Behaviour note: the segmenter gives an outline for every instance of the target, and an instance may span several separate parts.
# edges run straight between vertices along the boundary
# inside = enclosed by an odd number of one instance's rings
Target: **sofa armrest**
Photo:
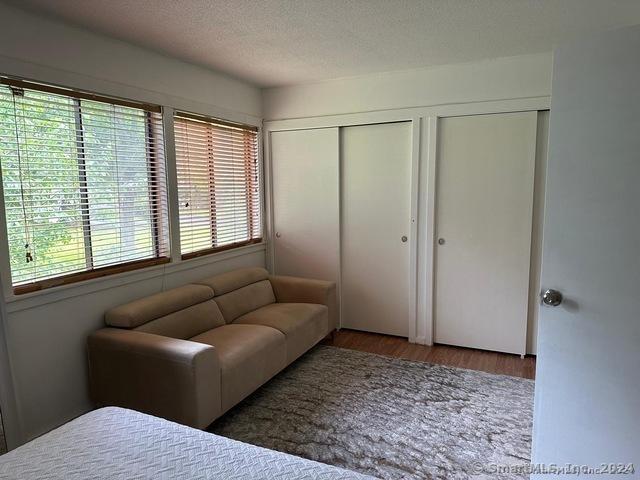
[[[214,347],[199,343],[130,330],[105,328],[92,333],[88,339],[90,386],[91,397],[98,406],[119,406],[140,411],[198,428],[205,428],[221,414],[220,368],[218,355]]]
[[[269,279],[273,288],[276,299],[278,303],[312,303],[326,305],[328,309],[329,333],[337,328],[339,313],[338,308],[335,282],[326,281],[285,276],[270,276]]]

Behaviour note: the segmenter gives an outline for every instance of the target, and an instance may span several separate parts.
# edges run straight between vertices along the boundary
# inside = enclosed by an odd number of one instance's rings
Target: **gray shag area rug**
[[[209,431],[223,436],[385,479],[527,478],[526,475],[490,473],[493,465],[524,465],[530,462],[530,451],[534,381],[525,379],[399,359],[328,346],[318,346],[304,356],[212,425]],[[484,466],[485,474],[479,474],[479,465]]]

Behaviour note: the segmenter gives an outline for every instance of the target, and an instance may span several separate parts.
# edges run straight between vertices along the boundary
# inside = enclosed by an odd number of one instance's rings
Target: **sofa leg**
[[[325,340],[329,340],[327,341],[333,342],[335,339],[336,330],[335,329],[328,333],[328,334],[325,338]]]

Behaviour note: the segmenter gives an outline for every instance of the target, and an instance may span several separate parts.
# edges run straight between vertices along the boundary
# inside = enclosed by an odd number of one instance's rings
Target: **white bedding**
[[[56,479],[65,480],[94,479],[98,480],[137,479],[222,479],[226,480],[245,479],[331,479],[362,480],[371,478],[353,472],[232,440],[127,409],[109,407],[90,412],[0,457],[0,479]]]

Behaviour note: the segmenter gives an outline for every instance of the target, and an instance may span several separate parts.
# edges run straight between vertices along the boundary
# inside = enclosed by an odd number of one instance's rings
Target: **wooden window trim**
[[[104,267],[56,277],[13,287],[13,291],[14,295],[21,295],[59,286],[71,284],[87,280],[99,278],[111,275],[140,269],[153,266],[169,263],[170,259],[166,257],[147,259]]]
[[[162,113],[162,107],[157,105],[100,95],[84,91],[59,87],[21,80],[18,80],[4,77],[0,77],[0,84],[6,85],[12,87],[33,90],[75,98],[113,104],[128,107],[140,109],[156,113]]]
[[[211,123],[215,124],[219,126],[227,127],[235,129],[248,130],[256,132],[260,129],[257,126],[233,122],[212,117],[179,111],[175,111],[175,117],[188,119],[207,123]]]

